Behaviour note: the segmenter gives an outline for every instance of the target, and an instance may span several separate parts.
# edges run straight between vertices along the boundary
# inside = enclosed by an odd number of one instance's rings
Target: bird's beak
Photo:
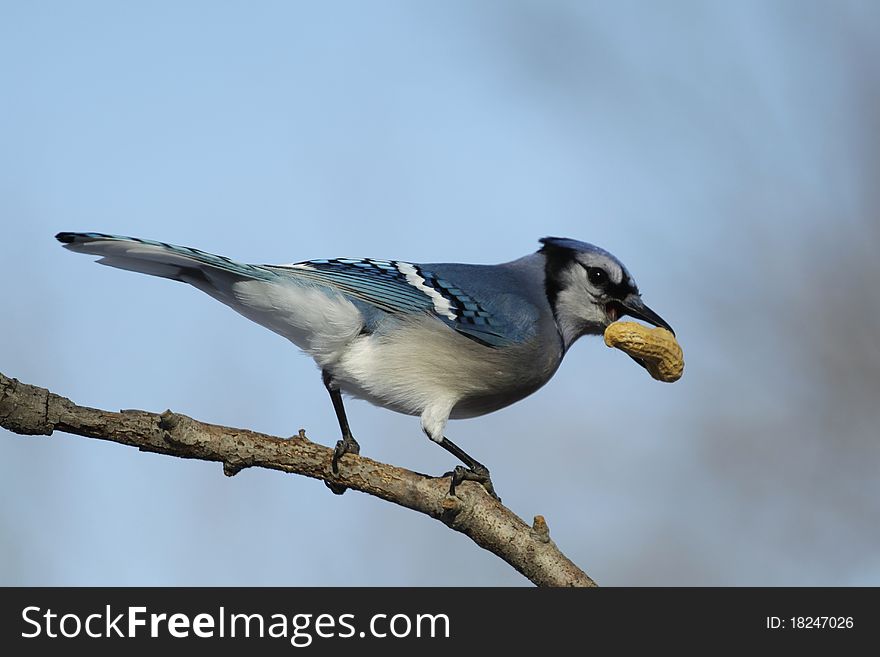
[[[618,310],[621,315],[628,315],[637,319],[643,320],[655,326],[664,328],[668,330],[674,335],[674,331],[670,325],[644,303],[639,295],[632,293],[627,296],[622,300],[617,301]]]

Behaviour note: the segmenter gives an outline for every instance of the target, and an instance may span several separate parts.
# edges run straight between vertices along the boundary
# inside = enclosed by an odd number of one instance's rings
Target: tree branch
[[[434,478],[351,454],[342,457],[338,474],[333,474],[330,468],[332,449],[308,441],[303,430],[299,435],[284,439],[250,431],[203,423],[170,411],[159,414],[127,409],[118,413],[80,406],[45,389],[21,383],[0,373],[0,426],[16,433],[30,435],[51,435],[55,430],[129,445],[145,451],[180,457],[222,462],[225,474],[231,476],[246,467],[262,467],[301,475],[343,485],[423,513],[468,536],[478,545],[503,559],[535,584],[541,586],[595,586],[595,582],[561,553],[549,536],[549,531],[543,517],[537,515],[531,527],[489,495],[479,484],[465,482],[458,486],[454,496],[448,495],[448,478]]]

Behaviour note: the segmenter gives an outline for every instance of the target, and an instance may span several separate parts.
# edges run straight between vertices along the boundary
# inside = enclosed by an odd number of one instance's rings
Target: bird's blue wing
[[[428,267],[399,261],[342,258],[329,260],[315,260],[288,265],[250,265],[196,249],[150,240],[98,233],[65,233],[56,236],[68,249],[101,256],[100,262],[111,266],[187,282],[199,286],[208,271],[223,272],[237,277],[260,280],[272,283],[287,279],[300,284],[308,282],[340,291],[351,299],[390,314],[431,314],[454,330],[482,344],[492,347],[501,347],[516,341],[522,332],[503,320],[503,313],[493,312],[470,294],[433,273]],[[217,286],[215,281],[207,285],[206,291]]]
[[[267,269],[335,288],[355,299],[392,314],[407,313],[425,313],[433,315],[454,330],[471,339],[490,347],[502,347],[513,342],[504,322],[487,310],[485,306],[459,287],[446,281],[419,265],[405,262],[370,259],[341,258],[316,260],[281,266],[263,265]]]

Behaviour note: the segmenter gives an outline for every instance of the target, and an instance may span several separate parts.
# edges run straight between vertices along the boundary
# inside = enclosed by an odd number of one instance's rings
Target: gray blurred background
[[[685,377],[673,386],[654,382],[626,356],[588,338],[574,346],[554,379],[532,397],[488,417],[451,423],[447,435],[489,466],[505,504],[526,519],[543,513],[561,549],[602,585],[880,585],[880,264],[880,3],[872,2],[534,2],[0,2],[0,267],[0,371],[94,407],[178,411],[202,420],[287,436],[305,426],[311,439],[331,445],[338,438],[335,417],[314,365],[283,340],[185,285],[97,266],[60,248],[52,237],[58,230],[93,230],[160,239],[262,264],[341,256],[494,263],[531,253],[542,235],[565,235],[602,245],[629,265],[648,303],[674,326],[687,356]],[[335,497],[318,481],[254,469],[227,479],[219,465],[167,458],[80,437],[19,437],[0,430],[0,584],[20,585],[526,585],[513,569],[437,522],[358,493]],[[450,456],[423,438],[416,420],[352,401],[348,413],[365,455],[424,472],[440,473],[452,467]]]

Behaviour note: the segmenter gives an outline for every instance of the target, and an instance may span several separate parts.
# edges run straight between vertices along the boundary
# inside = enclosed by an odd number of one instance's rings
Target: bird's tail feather
[[[143,239],[98,233],[61,232],[55,236],[66,248],[76,252],[100,256],[99,263],[118,268],[158,276],[189,283],[197,286],[211,278],[210,273],[220,272],[246,278],[268,280],[276,278],[278,274],[259,266],[236,262],[225,257],[208,253],[192,248]]]

